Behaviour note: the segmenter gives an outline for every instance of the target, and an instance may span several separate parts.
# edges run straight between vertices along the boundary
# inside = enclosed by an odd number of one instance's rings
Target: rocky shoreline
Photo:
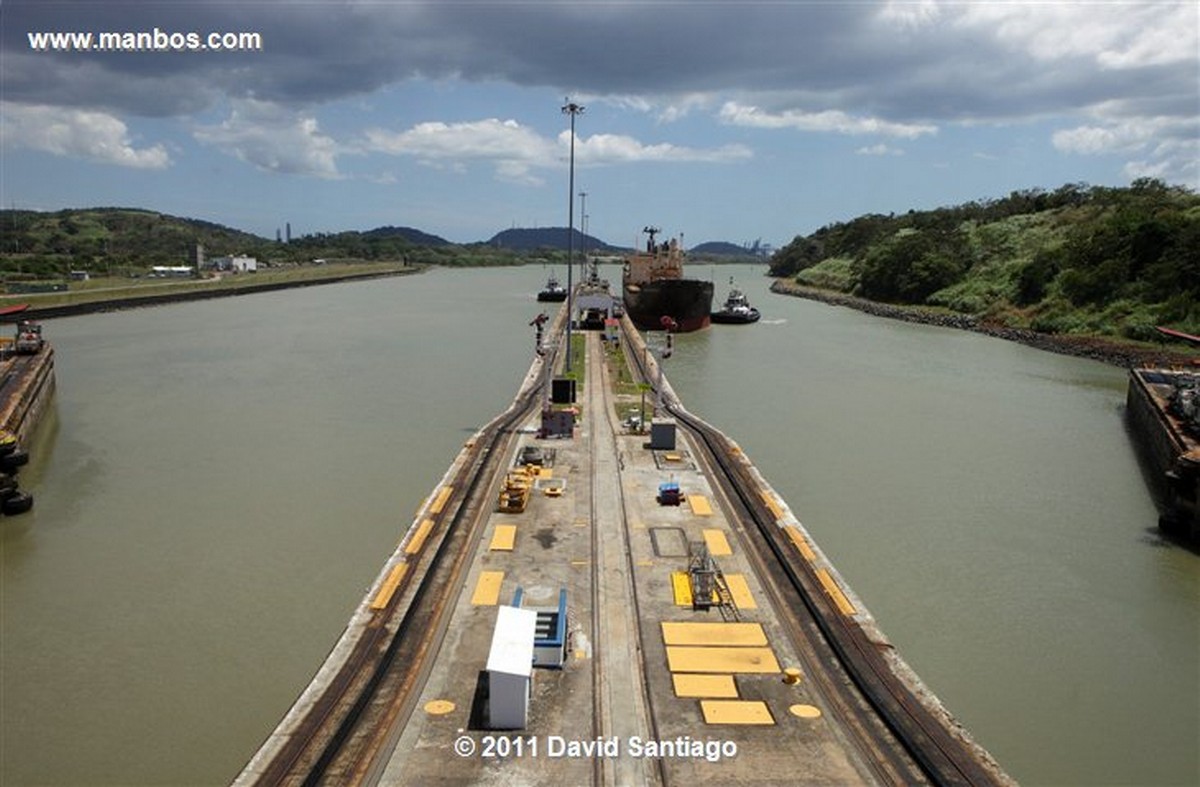
[[[1133,344],[1100,337],[1071,335],[1047,334],[988,323],[969,315],[936,312],[916,307],[881,303],[835,291],[806,287],[787,280],[776,279],[770,288],[772,292],[815,300],[833,305],[844,306],[877,316],[910,322],[971,331],[1023,344],[1041,350],[1090,359],[1123,368],[1192,365],[1200,362],[1200,353],[1175,348]]]

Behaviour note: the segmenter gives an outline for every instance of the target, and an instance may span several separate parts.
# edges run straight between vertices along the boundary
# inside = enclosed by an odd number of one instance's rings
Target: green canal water
[[[38,499],[33,513],[0,521],[0,783],[67,785],[223,784],[231,780],[309,680],[409,522],[467,436],[508,404],[528,366],[538,305],[532,298],[549,271],[528,268],[451,271],[52,321],[46,330],[57,351],[58,395],[21,480]],[[1026,785],[1196,784],[1200,776],[1200,556],[1158,539],[1153,506],[1123,424],[1124,373],[1096,363],[1042,353],[986,337],[871,318],[849,310],[767,293],[761,268],[732,271],[765,318],[754,326],[721,326],[679,338],[666,372],[687,406],[735,438],[786,500],[922,678],[1013,776]],[[716,268],[719,299],[730,269]]]

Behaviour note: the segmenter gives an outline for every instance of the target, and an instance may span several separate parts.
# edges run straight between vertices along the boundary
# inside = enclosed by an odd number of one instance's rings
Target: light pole
[[[587,192],[582,190],[579,194],[581,201],[581,234],[584,242],[586,245],[587,223],[586,202]],[[581,265],[581,281],[584,280],[587,268],[587,255],[586,246],[583,249]]]
[[[572,343],[571,332],[573,316],[573,233],[574,179],[575,118],[585,110],[583,106],[568,100],[562,108],[562,113],[570,115],[570,145],[568,201],[569,207],[568,232],[568,290],[567,305],[568,311],[566,333],[566,344],[565,367],[568,374],[572,372]]]

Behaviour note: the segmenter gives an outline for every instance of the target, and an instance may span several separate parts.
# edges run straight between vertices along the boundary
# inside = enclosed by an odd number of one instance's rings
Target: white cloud
[[[875,145],[862,147],[856,150],[856,153],[860,155],[883,156],[887,155],[898,156],[903,155],[903,150],[880,143]]]
[[[1195,187],[1199,185],[1200,163],[1200,122],[1197,118],[1161,117],[1115,117],[1097,111],[1094,123],[1057,131],[1051,136],[1054,147],[1064,153],[1086,155],[1111,155],[1140,156],[1137,160],[1126,161],[1124,173],[1132,178],[1147,176],[1183,181]]]
[[[502,179],[538,185],[542,181],[533,174],[534,169],[560,168],[569,157],[570,132],[564,130],[554,139],[543,137],[534,130],[515,121],[492,119],[458,123],[431,122],[421,123],[401,132],[372,129],[366,132],[366,149],[387,154],[412,156],[424,163],[438,166],[459,167],[472,160],[491,162]],[[714,163],[749,158],[752,154],[749,149],[739,145],[731,145],[710,149],[693,148],[669,143],[646,144],[626,135],[598,134],[589,137],[575,136],[575,162],[582,166],[599,166],[623,163],[685,161]]]
[[[969,3],[961,5],[958,23],[962,27],[990,30],[997,39],[1042,61],[1060,60],[1080,57],[1090,59],[1105,69],[1123,69],[1183,62],[1196,59],[1195,34],[1200,21],[1195,3],[1061,3],[1037,2],[1033,3]]]
[[[825,132],[855,135],[864,134],[877,134],[911,139],[926,134],[935,134],[938,127],[928,124],[895,123],[872,117],[855,117],[839,110],[829,110],[818,112],[806,112],[799,110],[787,110],[777,113],[768,113],[756,107],[733,102],[726,102],[718,114],[723,122],[733,125],[772,129],[793,129],[810,132]]]
[[[130,138],[128,128],[119,118],[104,112],[8,102],[0,102],[2,137],[5,144],[66,156],[82,158],[101,163],[141,169],[163,169],[171,164],[169,154],[161,144],[137,149]]]
[[[193,133],[197,141],[213,145],[262,170],[276,173],[309,175],[331,179],[339,177],[336,162],[337,154],[347,152],[330,137],[322,133],[315,118],[299,115],[269,102],[247,99],[234,100],[229,118],[219,125],[197,127]]]

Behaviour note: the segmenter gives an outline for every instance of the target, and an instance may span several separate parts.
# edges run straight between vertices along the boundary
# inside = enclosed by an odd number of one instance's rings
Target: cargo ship
[[[637,327],[650,330],[658,330],[668,326],[675,332],[686,332],[698,330],[709,325],[714,288],[713,282],[684,278],[683,269],[685,255],[679,242],[673,238],[665,243],[656,243],[655,236],[660,230],[654,227],[647,227],[643,230],[649,238],[644,251],[636,252],[626,258],[624,265],[622,288],[625,311]]]
[[[1200,372],[1169,369],[1143,369],[1131,369],[1127,398],[1127,413],[1133,433],[1147,461],[1160,511],[1159,525],[1162,530],[1193,543],[1200,543]]]

